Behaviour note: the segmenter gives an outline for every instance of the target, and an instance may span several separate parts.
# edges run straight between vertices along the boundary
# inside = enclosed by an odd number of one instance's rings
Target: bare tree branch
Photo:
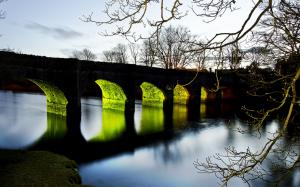
[[[82,51],[74,50],[71,57],[74,58],[81,60],[85,60],[90,61],[96,60],[97,58],[96,54],[95,54],[91,51],[90,50],[85,48],[86,49],[80,50]]]

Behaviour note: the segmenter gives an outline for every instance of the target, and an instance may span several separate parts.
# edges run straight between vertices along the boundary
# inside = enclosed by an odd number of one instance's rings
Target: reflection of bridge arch
[[[102,108],[106,108],[111,109],[120,110],[124,111],[125,109],[125,103],[127,99],[127,98],[121,86],[120,86],[116,83],[109,81],[101,79],[99,79],[95,81],[97,85],[99,85],[100,88],[102,92]]]
[[[52,84],[48,82],[42,80],[32,79],[27,79],[37,85],[44,93],[46,95],[47,107],[47,129],[45,133],[41,138],[42,139],[38,140],[42,142],[51,139],[63,138],[65,136],[67,129],[67,120],[66,122],[67,111],[66,106],[67,108],[68,101],[66,98],[64,93],[59,88]]]
[[[51,83],[47,81],[35,79],[31,79],[27,77],[23,77],[19,77],[10,79],[2,82],[2,89],[7,90],[15,91],[19,94],[24,94],[37,93],[41,94],[40,99],[34,100],[33,104],[34,108],[28,108],[28,114],[36,114],[34,112],[38,112],[36,116],[30,119],[32,124],[36,124],[36,126],[33,126],[35,133],[37,129],[40,133],[38,137],[33,142],[42,142],[46,140],[63,138],[67,132],[66,119],[67,114],[67,110],[66,106],[68,102],[63,92],[59,88],[55,86]],[[19,120],[22,121],[17,123],[23,127],[27,127],[28,120],[23,121]]]

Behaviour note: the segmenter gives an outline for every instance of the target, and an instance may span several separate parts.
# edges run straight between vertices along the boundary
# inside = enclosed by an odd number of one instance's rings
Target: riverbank
[[[34,186],[45,186],[50,187],[54,186],[61,187],[88,187],[81,184],[81,179],[78,173],[77,169],[77,165],[74,161],[67,158],[66,157],[49,152],[43,151],[20,151],[4,150],[0,150],[0,182],[1,186],[27,186],[25,187]]]

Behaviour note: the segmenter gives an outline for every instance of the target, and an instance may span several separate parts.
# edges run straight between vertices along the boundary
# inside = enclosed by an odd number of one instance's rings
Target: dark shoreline
[[[67,157],[55,154],[50,152],[44,151],[32,151],[0,150],[0,182],[1,186],[52,186],[57,186],[62,187],[66,186],[75,187],[89,187],[86,185],[81,185],[81,178],[78,172],[76,162],[67,158]]]

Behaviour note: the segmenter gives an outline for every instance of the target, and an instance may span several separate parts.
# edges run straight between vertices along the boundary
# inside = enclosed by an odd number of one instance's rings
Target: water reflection
[[[102,109],[102,124],[101,129],[97,136],[92,138],[91,141],[95,142],[100,141],[110,141],[120,137],[124,132],[126,128],[125,121],[125,117],[124,112],[115,110],[107,109]]]
[[[173,109],[173,124],[175,129],[181,129],[185,127],[187,122],[187,109],[186,105],[178,104],[174,104]]]
[[[123,134],[126,129],[125,115],[123,111],[104,108],[102,108],[101,100],[97,99],[88,98],[90,99],[82,99],[82,109],[83,113],[82,115],[81,130],[84,137],[87,141],[96,142],[104,142],[113,140],[119,138]]]
[[[202,123],[198,123],[198,131],[184,131],[184,135],[179,138],[151,145],[135,150],[133,154],[124,154],[103,160],[95,161],[80,166],[80,173],[83,179],[83,183],[87,184],[91,184],[95,186],[111,186],[134,187],[144,186],[167,187],[179,187],[186,186],[191,187],[208,186],[215,187],[219,186],[218,181],[214,174],[198,174],[192,162],[198,159],[204,161],[206,157],[218,152],[224,153],[224,147],[229,146],[228,141],[239,150],[249,148],[254,151],[261,149],[264,144],[272,135],[277,129],[276,122],[267,125],[266,132],[261,134],[261,140],[246,133],[242,134],[232,129],[245,128],[248,126],[237,120],[230,121],[230,127],[227,126],[228,122],[221,120],[216,121],[210,121],[211,126],[202,127]],[[238,179],[234,179],[227,185],[231,187],[243,187],[248,185]],[[294,183],[297,172],[292,175],[290,180],[286,184],[296,187],[298,183]],[[254,186],[263,187],[266,185],[261,181],[253,183]]]
[[[101,112],[101,100],[98,98],[84,98],[82,99],[81,100],[81,107],[82,111],[81,122],[81,131],[84,138],[88,141],[97,136],[97,135],[101,130],[102,117]]]
[[[0,91],[0,148],[16,149],[25,148],[31,145],[41,138],[47,130],[47,124],[46,99],[44,95],[29,94],[21,93],[15,93],[7,91]]]
[[[63,138],[67,132],[66,119],[65,112],[63,112],[64,116],[59,114],[50,112],[54,109],[64,109],[59,111],[65,111],[65,107],[66,106],[57,105],[52,102],[51,107],[48,102],[46,105],[46,98],[44,95],[24,93],[16,93],[8,91],[0,91],[0,148],[15,149],[22,149],[30,146],[34,144],[42,141],[46,141],[52,139],[56,139]]]
[[[162,132],[164,129],[164,115],[163,108],[161,107],[153,107],[145,105],[142,105],[142,107],[136,107],[135,114],[135,129],[138,135],[144,135],[154,133]],[[139,115],[140,117],[140,118],[138,117]]]
[[[206,103],[202,102],[200,104],[200,119],[202,119],[206,118]]]
[[[67,131],[66,116],[47,112],[47,129],[45,133],[43,135],[40,141],[46,141],[50,139],[59,139],[64,137]]]
[[[79,169],[84,183],[96,186],[114,186],[133,187],[137,186],[174,187],[218,186],[215,176],[207,174],[198,174],[192,163],[197,159],[204,161],[206,157],[217,153],[224,153],[224,147],[229,145],[233,146],[238,150],[245,150],[249,147],[253,151],[261,149],[264,144],[280,126],[276,120],[268,124],[261,131],[261,136],[259,140],[252,128],[237,119],[207,119],[207,106],[212,108],[216,105],[206,105],[202,103],[199,112],[204,114],[199,121],[187,121],[187,110],[184,105],[174,105],[173,121],[175,130],[180,130],[180,134],[171,138],[158,141],[154,140],[157,144],[148,144],[134,150],[129,154],[118,155],[104,160],[94,161],[81,165]],[[67,130],[65,116],[47,112],[45,96],[41,95],[7,92],[0,91],[0,148],[21,149],[43,140],[63,137]],[[111,110],[102,110],[100,99],[82,99],[82,119],[81,130],[87,141],[110,141],[120,137],[126,131],[125,117],[124,113]],[[135,118],[135,127],[138,134],[142,135],[164,131],[164,114],[162,108],[142,106],[141,101],[136,103]],[[286,167],[287,160],[280,161],[286,156],[278,153],[277,157],[271,157],[263,165],[272,172],[269,179],[273,181],[278,171],[273,169],[272,162],[277,161],[279,164],[277,168]],[[291,148],[298,156],[299,152],[299,139],[293,137],[282,140],[278,147],[284,149]],[[300,171],[299,169],[289,175],[281,186],[299,186],[299,179]],[[248,186],[238,180],[233,180],[228,186],[235,187]],[[269,186],[264,183],[254,182],[254,186],[260,187]],[[243,130],[245,133],[239,133],[238,129]],[[137,136],[137,140],[145,137]],[[288,145],[298,145],[292,148]],[[211,114],[215,110],[210,109]]]

